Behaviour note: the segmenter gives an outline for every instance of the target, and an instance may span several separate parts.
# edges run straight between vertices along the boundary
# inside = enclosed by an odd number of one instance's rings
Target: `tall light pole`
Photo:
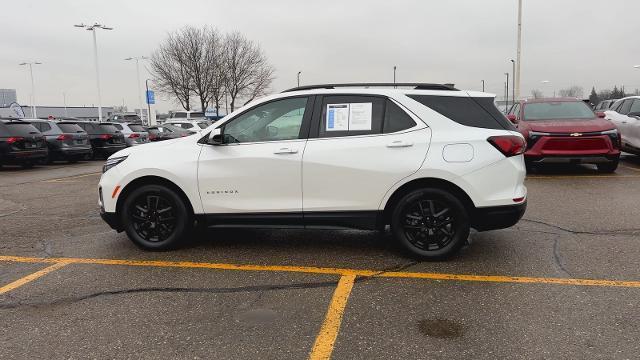
[[[39,65],[43,63],[35,61],[33,62],[25,62],[18,64],[22,66],[29,66],[31,85],[31,95],[32,108],[31,112],[32,118],[37,118],[36,107],[35,89],[35,85],[33,73],[33,65]]]
[[[142,100],[140,82],[140,80],[139,61],[148,59],[148,58],[144,56],[141,56],[137,57],[130,57],[123,59],[128,61],[133,60],[135,60],[136,64],[137,82],[136,80],[137,85],[140,114],[141,119],[142,121],[142,114],[143,110],[142,105]],[[149,113],[147,116],[150,117]]]
[[[516,104],[515,103],[515,60],[511,59],[510,58],[510,62],[512,62],[512,101],[512,105]]]
[[[484,93],[485,89],[485,80],[481,80],[482,84],[482,90]]]
[[[301,72],[300,70],[297,74],[297,85],[299,88],[300,84],[300,78]]]
[[[66,93],[64,92],[62,93],[63,97],[63,101],[64,107],[65,117],[68,117],[67,103],[66,100]]]
[[[508,107],[509,99],[508,101],[509,95],[509,73],[507,72],[505,73],[504,73],[506,77],[505,90],[505,113],[509,112],[508,111]]]
[[[84,28],[89,31],[92,31],[93,39],[94,55],[94,59],[96,75],[96,80],[98,96],[98,112],[99,122],[102,122],[102,113],[101,98],[100,81],[99,68],[98,55],[96,35],[96,29],[113,30],[113,27],[108,27],[102,24],[96,23],[92,25],[86,25],[82,23],[74,26],[80,28]]]
[[[520,99],[521,94],[520,90],[521,76],[521,58],[522,36],[522,0],[518,0],[518,5],[517,40],[517,53],[515,77],[515,93],[514,97]]]

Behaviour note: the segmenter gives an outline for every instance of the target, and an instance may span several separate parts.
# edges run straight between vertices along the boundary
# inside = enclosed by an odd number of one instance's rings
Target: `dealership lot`
[[[136,248],[124,235],[113,232],[98,216],[96,191],[102,161],[30,169],[0,168],[0,289],[0,358],[30,357],[35,358],[120,357],[231,358],[400,358],[514,358],[637,358],[640,353],[638,321],[640,306],[640,249],[637,242],[640,237],[640,159],[627,156],[615,174],[603,175],[588,167],[545,168],[528,175],[529,207],[522,222],[510,229],[472,234],[472,244],[448,262],[416,262],[403,256],[385,234],[361,231],[316,231],[218,230],[209,232],[187,247],[173,252],[145,252]]]

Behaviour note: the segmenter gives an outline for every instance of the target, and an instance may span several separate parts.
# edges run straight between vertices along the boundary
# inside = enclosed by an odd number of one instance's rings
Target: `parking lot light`
[[[38,65],[43,64],[40,62],[35,61],[31,62],[23,62],[18,65],[24,66],[28,66],[29,67],[31,83],[31,98],[32,114],[31,114],[33,118],[37,118],[36,106],[35,91],[35,85],[33,73],[33,65]]]
[[[89,31],[92,31],[93,39],[94,55],[94,59],[96,75],[96,80],[98,96],[98,118],[99,122],[102,122],[102,113],[101,98],[100,83],[99,68],[98,55],[96,33],[96,29],[113,30],[113,27],[108,27],[102,24],[96,23],[92,25],[86,25],[83,23],[74,25],[74,27],[83,28]]]
[[[141,121],[143,117],[141,112],[143,112],[142,103],[141,89],[140,80],[139,61],[148,59],[149,58],[144,56],[141,56],[137,57],[130,57],[123,59],[129,61],[134,59],[136,63],[137,85],[138,98],[139,102],[140,115]],[[147,118],[149,115],[148,113]]]

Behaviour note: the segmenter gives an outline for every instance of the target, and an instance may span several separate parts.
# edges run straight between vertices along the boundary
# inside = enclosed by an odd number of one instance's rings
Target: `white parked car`
[[[404,84],[396,90],[385,84],[303,86],[261,99],[238,110],[200,133],[187,137],[120,151],[109,158],[104,167],[99,187],[101,216],[113,229],[126,232],[134,243],[145,249],[161,249],[179,246],[195,225],[211,227],[289,227],[383,229],[389,224],[395,238],[409,253],[421,258],[442,258],[455,253],[466,241],[471,227],[481,231],[513,226],[522,216],[526,207],[525,167],[522,154],[525,149],[525,140],[494,106],[494,94],[460,91],[445,85],[423,84]]]
[[[206,128],[212,124],[205,120],[171,120],[164,123],[167,124],[182,128],[186,130],[196,131],[200,131],[202,129]]]
[[[171,111],[170,114],[168,121],[177,120],[204,120],[205,116],[204,112],[200,111]]]
[[[605,111],[605,118],[614,123],[618,128],[621,134],[622,150],[628,152],[640,155],[640,96],[630,96],[616,101],[609,109]]]

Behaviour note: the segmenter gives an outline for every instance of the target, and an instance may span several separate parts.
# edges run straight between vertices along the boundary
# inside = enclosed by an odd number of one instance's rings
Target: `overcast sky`
[[[362,0],[283,1],[205,0],[155,1],[139,0],[3,0],[0,42],[0,88],[17,88],[19,103],[28,104],[31,92],[28,71],[19,62],[36,60],[44,63],[34,68],[36,83],[36,100],[39,105],[63,105],[63,91],[70,107],[97,104],[91,35],[90,31],[74,28],[72,24],[100,22],[115,27],[113,31],[98,31],[98,38],[103,106],[126,104],[131,110],[138,105],[134,62],[122,60],[130,56],[150,55],[167,33],[186,25],[211,25],[224,32],[237,30],[259,43],[276,70],[272,91],[276,92],[296,85],[296,73],[302,71],[301,84],[332,82],[393,81],[393,65],[397,66],[397,81],[455,83],[458,88],[480,90],[483,78],[488,92],[503,94],[504,73],[511,70],[509,59],[515,58],[517,0],[388,0],[384,1]],[[598,88],[609,88],[616,84],[623,84],[629,92],[640,87],[640,71],[632,66],[640,63],[640,42],[636,38],[640,28],[640,0],[523,0],[523,25],[522,93],[527,96],[534,87],[549,95],[555,90],[572,85],[584,86],[586,96],[594,84]],[[160,100],[157,109],[164,111],[179,107],[170,101]],[[142,68],[143,79],[150,75]]]

